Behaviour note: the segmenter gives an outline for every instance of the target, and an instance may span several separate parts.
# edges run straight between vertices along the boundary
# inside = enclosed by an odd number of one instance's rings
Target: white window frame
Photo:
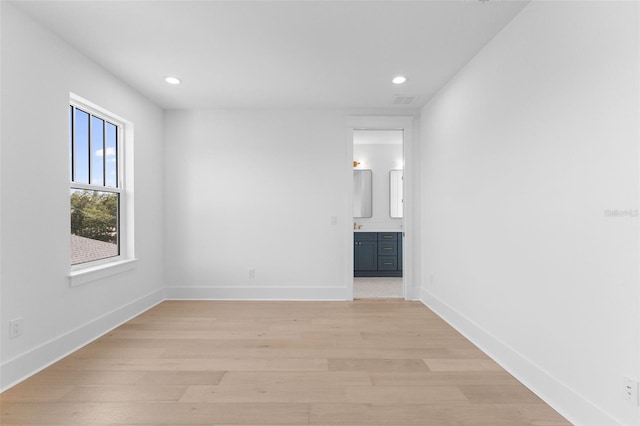
[[[70,175],[70,189],[81,189],[119,193],[118,225],[119,243],[119,255],[112,257],[74,265],[70,265],[69,284],[73,287],[127,271],[135,268],[133,229],[133,126],[130,122],[75,94],[71,93],[67,110],[72,106],[83,111],[115,125],[117,129],[117,188],[73,182]]]

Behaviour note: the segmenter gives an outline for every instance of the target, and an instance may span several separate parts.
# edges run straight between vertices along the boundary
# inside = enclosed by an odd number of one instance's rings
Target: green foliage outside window
[[[118,222],[118,193],[82,190],[76,190],[71,193],[71,233],[75,235],[116,244],[118,236],[117,230]]]

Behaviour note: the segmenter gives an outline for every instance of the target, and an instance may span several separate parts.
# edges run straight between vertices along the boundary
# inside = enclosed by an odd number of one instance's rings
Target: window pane
[[[74,180],[75,182],[88,184],[89,182],[88,168],[89,160],[89,114],[76,108],[75,119],[75,148],[74,159],[75,175]]]
[[[71,264],[73,265],[118,256],[119,252],[119,225],[118,221],[119,199],[119,194],[105,191],[92,191],[71,189],[70,215],[71,219]]]
[[[105,154],[106,166],[106,181],[105,185],[109,187],[118,187],[118,178],[117,180],[118,173],[117,166],[118,162],[117,153],[117,126],[107,122],[106,125],[106,150]]]
[[[91,119],[91,139],[90,143],[91,147],[91,185],[97,185],[104,186],[104,163],[103,165],[104,153],[103,139],[104,129],[104,121],[96,117],[92,116]]]

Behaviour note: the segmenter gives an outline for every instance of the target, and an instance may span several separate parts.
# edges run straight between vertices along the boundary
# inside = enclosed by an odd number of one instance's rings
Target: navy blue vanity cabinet
[[[356,232],[354,235],[354,277],[402,277],[402,233],[398,232]]]
[[[354,270],[359,271],[377,271],[378,268],[377,237],[376,233],[367,233],[363,232],[354,234]]]

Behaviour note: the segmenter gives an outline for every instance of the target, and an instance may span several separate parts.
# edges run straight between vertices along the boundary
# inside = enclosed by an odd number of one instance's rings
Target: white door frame
[[[344,182],[347,193],[345,210],[344,243],[345,253],[348,253],[344,274],[344,278],[347,300],[353,300],[353,163],[353,142],[354,130],[403,130],[403,153],[404,167],[403,180],[404,184],[403,193],[403,262],[403,292],[406,300],[417,300],[419,296],[415,290],[415,284],[413,280],[414,256],[413,245],[416,236],[413,231],[413,137],[412,132],[414,116],[351,116],[346,118],[346,131],[345,140],[346,154]]]

